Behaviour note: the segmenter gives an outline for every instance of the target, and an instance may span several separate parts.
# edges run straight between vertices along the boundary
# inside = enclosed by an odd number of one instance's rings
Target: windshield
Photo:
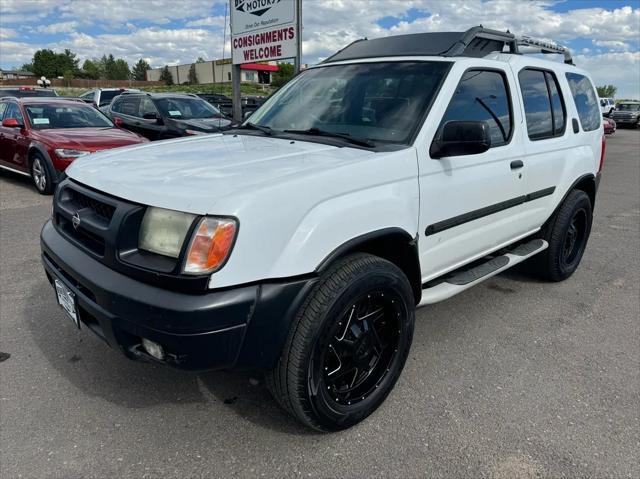
[[[640,109],[640,104],[626,104],[622,103],[617,105],[617,109],[621,111],[639,111]]]
[[[180,120],[193,119],[216,118],[222,116],[220,111],[203,99],[197,98],[188,98],[177,97],[173,98],[158,98],[153,100],[163,117],[167,117]]]
[[[123,93],[123,90],[108,90],[106,91],[101,91],[99,105],[100,106],[110,105],[112,99],[119,95]]]
[[[403,144],[408,144],[450,66],[449,62],[384,62],[329,66],[310,69],[304,72],[271,97],[249,120],[253,124],[271,128],[274,132],[286,130],[327,132],[375,141]]]
[[[114,126],[110,120],[94,108],[80,103],[76,105],[28,104],[25,108],[30,123],[34,129],[86,128],[110,128]]]

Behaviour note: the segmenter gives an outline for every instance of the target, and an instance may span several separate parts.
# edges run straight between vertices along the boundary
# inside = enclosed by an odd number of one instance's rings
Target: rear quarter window
[[[598,130],[601,126],[602,122],[598,99],[591,81],[583,75],[575,73],[566,73],[566,77],[568,81],[577,110],[580,121],[583,131],[591,131]]]

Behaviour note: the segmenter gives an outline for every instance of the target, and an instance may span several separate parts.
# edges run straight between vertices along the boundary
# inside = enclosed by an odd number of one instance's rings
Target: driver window
[[[439,127],[440,130],[446,122],[454,120],[473,121],[485,121],[489,126],[491,137],[491,148],[507,144],[510,140],[512,127],[511,108],[511,103],[505,77],[502,72],[491,70],[473,70],[466,71],[456,89]]]

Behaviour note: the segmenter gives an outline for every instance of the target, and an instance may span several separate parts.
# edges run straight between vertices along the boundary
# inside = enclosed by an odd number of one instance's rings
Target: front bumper
[[[75,294],[77,310],[82,329],[88,328],[109,345],[120,350],[129,358],[155,360],[141,348],[142,337],[161,344],[166,352],[164,363],[183,369],[268,369],[273,367],[279,356],[296,310],[302,299],[315,282],[314,276],[193,294],[176,292],[138,281],[113,270],[88,255],[66,240],[48,220],[41,233],[42,260],[49,281],[60,280]]]

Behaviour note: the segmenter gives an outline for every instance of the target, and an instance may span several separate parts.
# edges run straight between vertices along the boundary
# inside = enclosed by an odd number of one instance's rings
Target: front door
[[[441,118],[435,133],[426,136],[427,144],[418,147],[418,163],[420,175],[420,230],[419,246],[423,283],[499,248],[526,233],[521,216],[524,185],[523,151],[521,145],[521,111],[513,108],[513,73],[500,68],[480,69],[475,68],[464,70],[463,66],[456,64],[450,74],[450,79],[459,77],[459,81],[448,81],[430,115],[430,120]],[[429,155],[429,145],[446,122],[454,120],[483,121],[488,124],[491,134],[491,148],[483,153],[432,159]]]

